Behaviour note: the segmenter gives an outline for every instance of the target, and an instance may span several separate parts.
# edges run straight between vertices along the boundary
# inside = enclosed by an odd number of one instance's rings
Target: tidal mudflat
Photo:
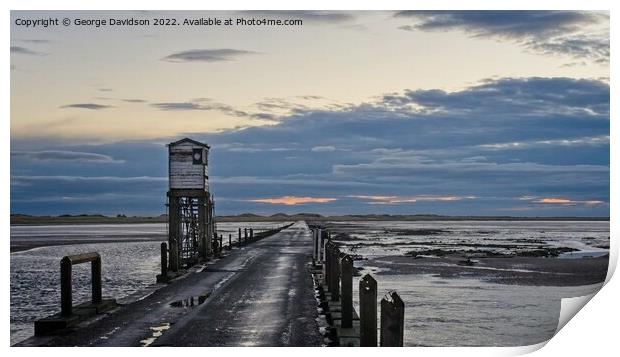
[[[553,337],[559,317],[561,298],[588,295],[600,289],[607,273],[609,246],[609,222],[572,221],[568,222],[546,221],[526,222],[522,221],[398,222],[330,222],[324,225],[332,232],[332,238],[340,245],[341,250],[354,256],[358,275],[354,280],[356,290],[359,277],[366,273],[372,273],[378,281],[380,295],[391,290],[397,290],[405,302],[405,346],[518,346],[538,343]]]

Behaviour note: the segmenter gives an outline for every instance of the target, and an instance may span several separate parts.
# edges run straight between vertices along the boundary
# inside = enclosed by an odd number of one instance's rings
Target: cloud
[[[125,183],[133,182],[137,183],[158,182],[168,182],[168,177],[137,176],[128,177],[116,176],[79,176],[61,175],[49,176],[35,175],[29,176],[17,175],[15,176],[11,176],[11,181],[15,180],[16,182],[25,181],[51,181],[75,183],[76,182],[88,182],[92,183],[94,182]]]
[[[548,55],[563,54],[568,55],[577,59],[589,58],[598,63],[605,63],[609,62],[610,52],[610,45],[609,38],[604,36],[572,35],[570,36],[561,36],[552,38],[546,41],[537,41],[533,40],[525,43],[527,47],[537,52]]]
[[[257,54],[257,52],[233,49],[193,49],[184,51],[176,52],[165,57],[162,60],[170,62],[212,62],[231,61],[243,56]]]
[[[15,158],[40,161],[62,161],[86,163],[123,163],[123,160],[116,160],[110,156],[101,154],[84,152],[65,151],[53,150],[46,150],[44,151],[11,151],[11,157]]]
[[[18,46],[11,46],[10,48],[10,52],[13,54],[18,54],[31,55],[38,56],[42,55],[42,53],[35,51],[29,49],[24,47]]]
[[[61,108],[72,108],[83,109],[96,110],[100,110],[105,109],[113,107],[112,106],[96,104],[97,103],[78,103],[76,104],[72,104],[61,106]]]
[[[403,25],[398,28],[408,31],[463,31],[475,37],[484,37],[506,39],[517,42],[528,49],[538,53],[554,55],[566,55],[578,58],[586,57],[596,62],[605,63],[609,61],[609,30],[592,30],[592,26],[604,26],[609,24],[609,16],[603,13],[583,11],[556,11],[513,10],[509,11],[403,11],[395,13],[395,17],[411,19],[414,25]]]
[[[300,95],[302,96],[297,96],[281,98],[266,98],[252,105],[262,112],[270,115],[273,117],[285,117],[294,115],[298,113],[306,113],[310,111],[331,110],[341,110],[350,106],[348,105],[336,102],[325,97],[314,95]]]
[[[533,197],[520,197],[519,200],[524,200],[529,201],[533,203],[547,205],[573,206],[581,205],[590,206],[596,206],[605,204],[606,202],[599,200],[578,200],[566,198],[558,197],[545,197],[541,198]]]
[[[336,150],[337,149],[333,146],[314,146],[316,147],[312,147],[311,150],[313,152],[332,152]]]
[[[166,102],[150,103],[151,106],[160,110],[169,111],[217,111],[231,116],[248,118],[258,120],[271,120],[275,118],[272,114],[257,112],[253,113],[243,110],[237,109],[229,105],[212,101],[211,99],[205,98],[200,98],[192,101],[184,102]]]
[[[248,200],[249,202],[264,203],[272,204],[277,205],[285,205],[289,206],[294,205],[298,205],[312,203],[328,203],[338,200],[335,198],[310,197],[284,196],[283,197],[269,198],[254,199]]]
[[[216,198],[219,214],[231,214],[249,211],[270,214],[280,211],[294,213],[299,206],[269,202],[287,197],[336,199],[327,204],[308,202],[306,208],[325,214],[364,213],[423,214],[494,214],[514,207],[516,202],[528,209],[519,214],[544,215],[609,216],[609,205],[593,201],[610,202],[610,142],[609,85],[607,81],[531,77],[491,79],[454,91],[404,89],[400,92],[383,95],[365,103],[334,108],[305,109],[280,117],[273,125],[257,126],[212,133],[189,133],[183,134],[210,144],[210,187]],[[61,143],[12,140],[11,147],[16,151],[62,150],[100,153],[125,160],[126,165],[73,165],[61,163],[52,165],[12,157],[11,211],[16,212],[55,212],[94,208],[75,201],[61,201],[35,206],[13,201],[47,197],[68,197],[114,192],[141,195],[145,198],[121,201],[138,212],[148,207],[152,212],[161,213],[167,188],[167,153],[165,145],[178,137],[145,141],[119,142],[67,147]],[[185,110],[221,110],[228,109],[213,101],[195,98]],[[568,205],[532,202],[545,198],[566,198],[583,204]],[[111,203],[101,204],[101,210],[116,211]],[[316,147],[333,147],[317,154]],[[42,177],[23,177],[35,172]],[[379,209],[373,202],[386,202]]]
[[[475,196],[414,196],[410,197],[404,196],[397,196],[353,195],[348,196],[348,197],[362,200],[372,204],[401,204],[406,203],[429,202],[450,202],[459,201],[467,199],[475,199]]]
[[[570,138],[560,139],[546,140],[530,141],[512,142],[488,144],[479,145],[480,148],[492,150],[519,150],[535,148],[540,148],[552,146],[563,146],[567,147],[576,146],[594,146],[609,145],[610,141],[610,135],[601,135],[603,136]]]
[[[587,116],[606,115],[609,111],[609,84],[594,80],[562,78],[547,78],[531,77],[529,78],[506,78],[495,80],[490,80],[464,90],[450,93],[440,90],[407,90],[403,96],[393,95],[384,97],[384,104],[399,109],[407,109],[412,104],[429,110],[458,112],[470,115],[475,112],[500,114],[509,115],[512,110],[526,110],[528,115],[551,113],[558,114],[562,113]]]
[[[45,39],[17,39],[16,41],[27,43],[43,44],[47,44],[53,42],[53,41]]]
[[[434,30],[457,29],[468,31],[478,36],[491,36],[500,35],[508,37],[522,37],[527,36],[544,37],[576,31],[582,26],[597,23],[602,20],[601,15],[589,12],[569,11],[505,10],[493,11],[421,11],[414,10],[397,12],[394,17],[410,18],[417,21],[414,27],[420,30]]]
[[[152,103],[151,106],[161,110],[171,111],[175,111],[180,110],[180,111],[189,110],[211,110],[204,107],[197,103],[185,102],[164,102],[162,103]]]
[[[590,175],[609,174],[609,167],[602,165],[543,165],[535,163],[497,163],[450,161],[423,163],[418,162],[414,159],[387,160],[379,159],[370,163],[350,164],[341,164],[332,166],[335,175],[343,175],[386,176],[410,176],[424,174],[431,174],[441,177],[449,176],[454,179],[483,174],[486,176],[485,181],[490,179],[500,182],[527,175],[554,175],[559,176],[569,173],[580,173],[584,175]]]

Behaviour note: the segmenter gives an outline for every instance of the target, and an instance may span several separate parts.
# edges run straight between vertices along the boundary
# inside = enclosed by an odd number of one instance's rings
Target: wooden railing
[[[67,256],[63,257],[60,263],[61,287],[61,315],[67,316],[72,314],[73,305],[72,298],[72,266],[78,264],[91,262],[91,277],[92,299],[93,304],[102,303],[101,268],[101,258],[99,254],[95,252],[90,253],[87,253]]]
[[[351,255],[341,252],[337,244],[330,239],[330,233],[326,230],[315,227],[312,231],[313,247],[313,265],[318,268],[321,286],[318,288],[324,290],[327,305],[331,316],[330,320],[340,345],[377,347],[377,282],[369,273],[359,280],[359,328],[354,328],[354,322],[357,318],[357,313],[353,307],[352,292],[352,286],[354,267]],[[402,347],[404,342],[404,303],[396,291],[392,291],[380,300],[380,333],[379,346],[384,347]],[[331,310],[334,306],[333,316]]]

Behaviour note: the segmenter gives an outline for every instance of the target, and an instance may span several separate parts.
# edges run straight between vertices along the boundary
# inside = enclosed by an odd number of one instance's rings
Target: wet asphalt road
[[[299,222],[282,232],[235,250],[228,255],[155,292],[143,299],[124,306],[114,313],[65,335],[48,338],[32,338],[21,345],[76,346],[320,346],[323,342],[316,323],[317,309],[309,267],[312,250],[310,231],[304,222]]]

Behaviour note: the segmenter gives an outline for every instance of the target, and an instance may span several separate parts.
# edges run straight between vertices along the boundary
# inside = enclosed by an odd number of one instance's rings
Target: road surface
[[[23,345],[68,346],[319,346],[323,343],[317,324],[317,308],[309,266],[312,250],[310,231],[304,222],[298,222],[286,230],[231,252],[228,256],[208,264],[185,277],[160,289],[143,299],[122,307],[117,311],[85,327],[78,328],[63,336],[35,338],[26,341]]]

